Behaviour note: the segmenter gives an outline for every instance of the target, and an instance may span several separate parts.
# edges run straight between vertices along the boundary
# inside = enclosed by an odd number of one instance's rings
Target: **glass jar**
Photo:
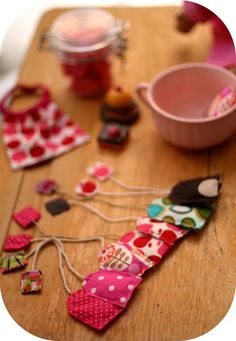
[[[109,12],[99,9],[81,9],[67,12],[59,16],[53,23],[47,35],[48,45],[54,52],[60,61],[63,72],[70,80],[70,89],[74,92],[83,97],[89,97],[99,95],[104,93],[112,86],[112,73],[111,69],[112,55],[117,54],[121,57],[123,56],[123,51],[126,47],[126,41],[122,36],[122,32],[124,28],[124,22],[120,20],[116,20]]]

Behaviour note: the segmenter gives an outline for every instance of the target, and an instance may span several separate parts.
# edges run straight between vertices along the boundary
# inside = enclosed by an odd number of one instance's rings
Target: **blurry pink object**
[[[207,116],[210,117],[218,116],[222,114],[232,107],[236,102],[236,92],[230,88],[226,87],[222,89],[220,93],[215,96],[211,103],[207,112]]]
[[[189,149],[202,149],[214,146],[229,138],[236,129],[236,103],[218,117],[206,117],[205,112],[215,95],[227,86],[234,89],[236,86],[236,76],[228,70],[215,65],[204,63],[187,63],[171,67],[163,71],[154,77],[150,83],[142,83],[138,84],[136,89],[137,93],[142,100],[152,111],[155,124],[161,136],[171,143],[177,146]]]
[[[87,172],[88,174],[93,176],[97,179],[101,181],[107,180],[110,176],[111,177],[114,171],[111,167],[105,164],[100,162],[97,162],[91,166],[87,168]]]
[[[209,22],[212,26],[213,40],[213,45],[208,55],[207,62],[215,64],[224,67],[231,67],[236,65],[236,55],[234,43],[230,33],[226,26],[218,16],[211,11],[205,7],[199,4],[192,2],[188,1],[184,1],[184,13],[192,22],[197,23]]]

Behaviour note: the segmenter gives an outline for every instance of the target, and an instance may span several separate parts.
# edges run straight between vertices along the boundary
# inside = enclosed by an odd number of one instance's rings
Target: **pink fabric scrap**
[[[74,293],[70,294],[67,299],[67,305],[69,313],[74,317],[80,321],[88,325],[97,330],[101,330],[119,314],[123,311],[123,308],[112,303],[96,297],[89,295],[84,289],[80,289]]]
[[[6,239],[3,248],[4,251],[18,251],[23,249],[29,246],[31,242],[33,236],[24,234],[20,234],[18,235],[8,235]]]
[[[29,206],[13,214],[13,218],[21,227],[26,228],[30,226],[35,222],[33,221],[37,221],[41,218],[41,214],[31,206]]]
[[[114,172],[114,170],[109,166],[101,162],[97,162],[91,166],[87,168],[87,173],[90,175],[94,176],[97,180],[104,181],[111,177]]]
[[[212,25],[213,39],[213,44],[208,56],[207,62],[215,64],[224,67],[236,66],[236,55],[234,43],[231,35],[228,29],[221,19],[211,11],[205,7],[199,4],[189,1],[184,1],[184,12],[187,17],[195,23],[208,22]]]
[[[83,286],[87,293],[98,298],[100,298],[124,308],[128,302],[132,295],[135,289],[140,283],[143,280],[138,276],[136,276],[130,273],[125,272],[121,272],[113,270],[101,270],[94,273],[89,274],[85,279]]]

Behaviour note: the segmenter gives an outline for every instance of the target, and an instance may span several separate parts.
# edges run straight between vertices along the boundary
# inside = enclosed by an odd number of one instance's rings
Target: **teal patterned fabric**
[[[181,226],[185,228],[199,230],[205,225],[208,219],[211,215],[214,209],[210,207],[195,207],[180,205],[175,204],[170,198],[158,198],[153,201],[148,207],[147,212],[150,218],[156,219],[158,221],[162,221],[174,224],[178,226]]]

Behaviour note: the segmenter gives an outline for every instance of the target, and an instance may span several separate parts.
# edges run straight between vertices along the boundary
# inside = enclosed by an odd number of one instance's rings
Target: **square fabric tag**
[[[123,311],[123,308],[112,303],[87,294],[87,292],[83,289],[81,289],[76,292],[69,295],[67,299],[67,305],[69,313],[74,317],[80,321],[84,323],[97,330],[101,330],[119,314]]]
[[[148,259],[140,252],[135,248],[134,249],[126,243],[121,243],[117,242],[119,243],[115,243],[107,245],[101,249],[99,255],[100,269],[104,269],[111,270],[109,269],[130,273],[137,276],[141,276],[146,270],[154,266],[153,260]]]
[[[59,186],[55,180],[51,179],[45,179],[38,182],[35,187],[36,191],[41,194],[48,195],[55,193],[58,190]]]
[[[62,213],[70,209],[70,207],[66,200],[65,200],[61,198],[57,199],[50,201],[45,204],[45,206],[49,213],[54,216],[55,215]]]
[[[158,264],[163,256],[167,253],[171,246],[158,239],[155,238],[149,235],[144,234],[137,231],[131,231],[121,237],[120,242],[128,244],[129,246],[138,250],[145,258],[146,259],[153,262],[154,264],[153,266]]]
[[[157,198],[148,206],[147,210],[149,217],[156,219],[156,220],[165,222],[191,229],[200,230],[206,223],[213,211],[213,208],[207,207],[196,207],[177,205],[169,198]]]
[[[125,272],[121,272],[113,270],[101,270],[94,273],[89,274],[84,280],[83,287],[88,294],[115,304],[124,308],[128,302],[132,295],[135,289],[140,283],[142,280],[141,278],[132,274]]]
[[[181,238],[189,232],[189,230],[185,229],[169,223],[163,222],[159,222],[146,216],[147,217],[142,217],[138,219],[137,224],[137,230],[142,233],[151,235],[156,238],[159,239],[169,245],[173,245],[179,238]]]
[[[31,206],[29,206],[13,214],[13,218],[21,227],[26,228],[30,226],[35,222],[33,221],[37,221],[41,218],[41,214]]]
[[[32,236],[24,234],[19,234],[21,235],[9,235],[6,239],[3,248],[4,251],[16,251],[21,250],[29,246],[31,242],[32,238]]]
[[[25,294],[40,291],[42,287],[43,282],[42,279],[42,272],[39,270],[33,270],[26,272],[22,273],[21,278],[21,290],[22,294]]]
[[[28,264],[27,260],[25,260],[24,254],[20,253],[17,253],[19,254],[7,256],[0,258],[0,272],[5,273],[18,269],[24,267]]]
[[[169,196],[171,200],[172,200],[177,204],[196,205],[196,206],[200,205],[205,206],[212,206],[216,201],[218,197],[220,186],[221,188],[221,180],[219,174],[214,176],[206,177],[201,177],[193,179],[180,182],[173,187]]]

